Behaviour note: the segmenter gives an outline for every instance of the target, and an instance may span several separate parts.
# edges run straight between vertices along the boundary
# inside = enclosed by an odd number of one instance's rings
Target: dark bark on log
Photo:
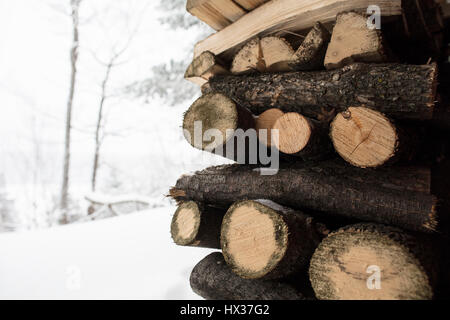
[[[297,163],[283,166],[275,176],[261,175],[253,166],[222,166],[209,168],[194,175],[181,177],[171,192],[172,197],[179,201],[189,199],[223,205],[228,205],[241,199],[258,199],[265,198],[296,209],[309,209],[356,219],[360,221],[370,221],[394,225],[407,229],[425,232],[433,232],[440,227],[440,207],[438,198],[430,193],[431,175],[430,170],[415,168],[386,168],[374,170],[353,167],[340,161],[328,161],[317,163]]]
[[[430,299],[434,297],[440,273],[438,261],[442,255],[436,241],[427,235],[410,233],[406,233],[399,229],[383,225],[371,224],[358,224],[345,227],[330,234],[319,246],[311,260],[309,272],[311,283],[318,299],[330,299],[334,300],[347,299],[363,299],[367,300],[384,299],[391,300]],[[374,287],[370,291],[368,285],[376,286],[378,280],[379,290]],[[368,278],[378,272],[378,279],[376,277]]]
[[[177,245],[207,248],[220,249],[220,231],[223,217],[226,211],[221,209],[190,201],[182,203],[176,211],[172,220],[171,229],[172,238]],[[189,210],[189,214],[184,213],[184,217],[180,217],[185,210]],[[189,231],[192,230],[189,235],[186,229],[187,227]],[[188,219],[191,221],[186,221]]]
[[[253,280],[243,279],[232,272],[225,262],[222,254],[217,252],[209,255],[197,264],[191,273],[190,280],[191,287],[195,293],[208,300],[306,300],[307,297],[290,284],[274,281]]]
[[[309,263],[313,253],[321,241],[329,232],[325,226],[306,214],[279,205],[269,200],[255,200],[251,201],[240,201],[231,206],[223,220],[221,232],[221,241],[222,251],[226,261],[231,267],[234,272],[243,278],[250,279],[281,279],[302,272]],[[258,263],[258,267],[250,266],[255,260],[266,259],[268,247],[272,247],[273,251],[266,263]],[[267,223],[266,219],[272,221],[270,226],[260,223],[259,217],[264,217],[263,222]],[[265,234],[261,234],[261,229],[266,230]],[[245,218],[241,215],[245,209]],[[234,223],[234,219],[238,219],[238,223]],[[246,228],[244,232],[239,230]],[[257,252],[263,252],[260,256]],[[252,248],[249,253],[248,248]]]
[[[313,27],[304,40],[294,55],[291,62],[289,62],[289,66],[294,70],[299,71],[318,70],[323,69],[324,64],[324,60],[328,45],[331,39],[331,35],[327,29],[318,21]]]
[[[437,78],[437,65],[367,64],[356,63],[334,71],[300,72],[294,72],[279,74],[255,74],[243,76],[221,76],[213,77],[210,82],[202,87],[202,92],[220,92],[231,98],[241,105],[248,108],[253,114],[260,114],[270,108],[277,107],[286,112],[296,112],[311,118],[319,119],[328,118],[332,111],[343,111],[350,106],[364,105],[398,119],[409,119],[426,120],[432,118],[436,96]]]

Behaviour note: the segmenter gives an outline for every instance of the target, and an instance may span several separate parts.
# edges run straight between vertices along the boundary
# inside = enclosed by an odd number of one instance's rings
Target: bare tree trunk
[[[71,49],[70,51],[71,67],[70,86],[69,95],[67,102],[66,116],[65,137],[63,177],[61,192],[60,207],[63,212],[63,218],[62,223],[67,223],[67,210],[68,202],[69,182],[70,160],[71,125],[73,105],[76,84],[79,38],[79,7],[82,0],[70,0],[71,8],[72,30],[73,37]]]
[[[91,182],[92,191],[95,191],[96,187],[97,174],[99,165],[100,154],[100,150],[103,139],[101,136],[101,131],[103,119],[103,111],[104,107],[107,97],[106,93],[107,85],[109,81],[111,71],[114,65],[114,62],[116,57],[115,55],[107,65],[105,76],[102,83],[101,92],[101,97],[98,114],[96,126],[95,139],[95,149],[93,167]]]

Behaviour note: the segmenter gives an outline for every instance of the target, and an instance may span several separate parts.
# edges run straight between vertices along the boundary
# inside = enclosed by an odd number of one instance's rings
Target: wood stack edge
[[[235,159],[236,164],[209,168],[180,178],[169,194],[179,204],[171,225],[172,238],[177,245],[220,249],[198,263],[192,272],[190,281],[193,291],[207,299],[253,300],[266,299],[444,299],[448,297],[450,284],[448,243],[450,206],[450,127],[448,59],[449,24],[446,4],[432,0],[358,1],[273,0],[269,1],[188,1],[187,10],[217,30],[215,34],[196,45],[194,59],[185,74],[186,79],[201,85],[203,94],[186,112],[183,122],[184,134],[194,148],[226,156],[226,151],[239,149],[245,156]],[[251,143],[235,144],[238,134],[250,129],[256,132],[258,150],[279,154],[280,163],[275,174],[263,174],[266,158],[252,156]],[[202,122],[202,136],[209,128],[228,133],[206,141],[190,141],[195,134],[196,122]],[[368,5],[377,5],[381,14],[381,28],[377,28],[371,12]],[[229,16],[229,8],[238,8],[241,15]]]

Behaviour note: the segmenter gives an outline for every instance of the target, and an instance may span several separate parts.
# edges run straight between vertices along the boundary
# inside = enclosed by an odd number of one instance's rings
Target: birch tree
[[[63,167],[63,175],[61,191],[60,205],[63,215],[62,223],[67,223],[67,216],[69,188],[70,160],[71,155],[70,151],[71,141],[71,136],[72,114],[76,87],[77,73],[77,68],[79,49],[79,10],[82,0],[70,0],[71,10],[72,34],[72,42],[70,50],[70,58],[71,66],[69,95],[67,101],[66,113],[65,132]]]

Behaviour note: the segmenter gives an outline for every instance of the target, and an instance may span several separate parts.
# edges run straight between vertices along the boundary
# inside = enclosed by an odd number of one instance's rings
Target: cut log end
[[[219,146],[223,145],[233,134],[233,130],[237,129],[238,123],[238,112],[236,104],[226,96],[222,94],[213,94],[206,94],[194,102],[184,116],[183,125],[184,136],[193,147],[203,150],[207,149],[212,150]],[[206,131],[216,129],[218,134],[209,141],[203,138]],[[200,134],[202,135],[195,137],[195,133]]]
[[[274,269],[283,257],[286,251],[288,238],[288,229],[281,216],[277,212],[266,206],[254,201],[243,201],[235,204],[229,209],[223,220],[221,235],[221,240],[222,250],[226,261],[232,268],[235,273],[244,278],[251,279],[260,278],[267,274]]]
[[[272,143],[271,134],[272,136],[271,130],[278,119],[284,115],[284,112],[277,108],[273,108],[264,112],[256,119],[255,123],[259,138],[261,142],[270,147]]]
[[[219,75],[229,74],[228,70],[221,64],[213,53],[206,51],[199,56],[194,59],[187,69],[185,73],[184,78],[192,82],[201,86],[207,82],[212,76]]]
[[[269,36],[261,39],[261,45],[264,61],[267,71],[272,72],[280,72],[289,71],[293,70],[289,67],[288,63],[292,58],[294,51],[290,44],[284,39],[279,37]]]
[[[230,71],[234,74],[240,74],[248,72],[255,71],[264,72],[266,68],[264,61],[259,37],[248,42],[242,49],[238,51],[233,60]]]
[[[287,113],[277,119],[273,127],[274,130],[278,130],[278,134],[272,134],[272,140],[278,147],[281,152],[288,154],[296,154],[303,150],[307,145],[310,139],[312,130],[309,121],[303,116],[297,113]]]
[[[398,148],[398,136],[396,128],[382,113],[363,107],[351,107],[345,111],[338,114],[332,123],[330,133],[335,149],[342,158],[353,165],[364,168],[381,166],[387,162],[395,155]]]
[[[288,63],[292,58],[294,51],[289,43],[284,39],[279,37],[269,36],[261,39],[257,38],[253,39],[246,44],[235,56],[232,63],[231,72],[234,74],[240,74],[254,71],[261,72],[280,72],[293,70],[288,65]]]
[[[357,299],[370,300],[396,300],[429,299],[433,298],[433,291],[432,276],[422,264],[426,260],[419,259],[417,248],[423,249],[422,245],[417,243],[414,238],[397,229],[381,225],[367,224],[362,224],[347,227],[329,235],[321,244],[315,252],[311,261],[309,273],[312,285],[318,299],[330,300],[353,300]]]
[[[374,29],[369,29],[367,22],[367,16],[354,12],[344,12],[337,16],[336,24],[333,30],[331,41],[328,47],[325,59],[325,67],[328,69],[335,69],[354,62],[382,62],[387,61],[387,58],[381,36],[381,31]]]
[[[189,201],[181,204],[176,211],[172,220],[171,228],[171,232],[172,238],[177,245],[183,246],[187,246],[192,245],[196,238],[199,230],[200,225],[201,215],[198,205],[194,201]]]

